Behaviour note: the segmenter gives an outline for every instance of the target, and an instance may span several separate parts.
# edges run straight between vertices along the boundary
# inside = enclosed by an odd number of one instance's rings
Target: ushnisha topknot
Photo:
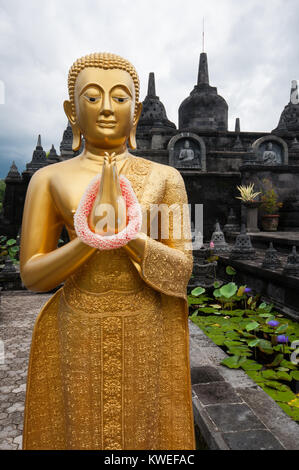
[[[68,87],[69,95],[72,106],[72,110],[75,115],[75,107],[74,92],[76,79],[79,73],[84,69],[88,67],[96,67],[104,69],[119,69],[127,71],[131,76],[133,80],[135,88],[135,114],[137,110],[137,106],[139,99],[139,90],[140,88],[138,75],[133,65],[127,60],[118,55],[111,53],[105,53],[93,53],[82,57],[76,60],[71,67],[69,71],[68,78]]]

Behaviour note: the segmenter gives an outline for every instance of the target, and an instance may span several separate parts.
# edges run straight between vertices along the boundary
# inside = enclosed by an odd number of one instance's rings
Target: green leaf
[[[280,365],[282,366],[280,367],[285,367],[292,370],[297,370],[298,366],[289,361],[285,360],[283,360]]]
[[[19,251],[19,246],[14,246],[10,248],[9,247],[9,251],[15,254],[16,253]]]
[[[278,402],[278,404],[288,416],[289,415],[293,420],[298,421],[299,421],[299,408],[296,408],[292,407],[285,403]]]
[[[237,285],[234,283],[229,283],[221,288],[220,291],[221,295],[228,299],[235,295],[238,289]]]
[[[279,402],[287,403],[296,397],[296,396],[293,392],[289,391],[279,391],[269,387],[263,384],[260,385],[267,394],[276,401]]]
[[[216,289],[218,290],[215,290],[213,294],[214,296],[214,297],[218,298],[222,297],[220,290],[221,289]]]
[[[192,290],[191,294],[196,297],[197,297],[206,292],[206,289],[205,289],[201,287],[197,287],[196,289]]]
[[[279,354],[277,355],[276,355],[272,363],[272,367],[275,367],[279,365],[284,358],[284,355],[283,354]]]
[[[232,276],[236,275],[236,271],[233,267],[229,266],[226,267],[226,272],[228,275],[232,275]]]
[[[259,346],[258,344],[259,349],[267,354],[271,354],[273,353],[273,349],[271,344],[270,341],[265,340],[261,339],[259,341]]]
[[[195,310],[191,316],[190,318],[192,319],[197,317],[198,315],[198,310]]]
[[[224,359],[220,364],[225,366],[231,369],[239,369],[241,365],[246,359],[236,355],[237,356],[234,356]]]
[[[275,330],[275,333],[278,334],[286,332],[288,328],[288,324],[286,325],[282,325]]]
[[[263,378],[271,380],[275,380],[277,379],[277,375],[275,371],[271,370],[265,370],[267,371],[262,371],[261,373],[262,377],[265,377]]]
[[[210,314],[221,315],[221,313],[217,310],[216,310],[213,308],[206,307],[204,308],[200,307],[202,308],[199,308],[199,311],[203,313]]]
[[[250,347],[254,347],[258,345],[260,340],[258,339],[254,339],[256,340],[253,340],[249,342],[248,341],[248,346]]]
[[[262,365],[258,364],[256,361],[250,360],[248,360],[242,364],[242,367],[246,372],[247,370],[252,371],[260,370],[262,369]]]
[[[219,289],[223,284],[223,282],[221,281],[216,281],[213,286],[214,286],[215,289]]]
[[[222,346],[224,345],[225,337],[224,335],[209,335],[209,336],[212,340],[217,346]]]
[[[291,375],[286,372],[280,371],[278,371],[277,374],[277,378],[284,381],[291,382],[292,380],[292,379]]]
[[[291,374],[292,378],[295,380],[299,381],[299,371],[292,371]]]
[[[16,242],[16,240],[15,239],[11,239],[9,240],[5,243],[9,246],[11,246],[15,244]]]
[[[251,322],[246,325],[246,330],[249,332],[255,330],[259,328],[260,324],[256,322]]]
[[[280,383],[280,382],[273,380],[267,380],[265,383],[266,386],[273,389],[285,392],[286,391],[291,391],[289,387],[286,385]]]
[[[263,377],[262,377],[260,372],[258,372],[250,370],[246,370],[247,375],[253,380],[257,383],[259,383],[264,382],[264,381]]]
[[[266,303],[262,303],[259,307],[259,309],[263,310],[267,308],[268,305]]]

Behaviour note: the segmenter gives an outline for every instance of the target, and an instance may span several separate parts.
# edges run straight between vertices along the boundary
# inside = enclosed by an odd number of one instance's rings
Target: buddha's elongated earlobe
[[[131,149],[134,150],[137,148],[136,137],[136,127],[138,126],[135,126],[131,129],[130,134],[128,139],[128,143]]]
[[[72,125],[72,122],[71,125],[73,134],[73,138],[72,147],[73,151],[76,151],[80,149],[81,147],[82,142],[82,138],[80,130],[77,125]]]
[[[129,138],[128,139],[128,143],[131,149],[134,150],[137,148],[136,139],[136,132],[137,126],[142,110],[142,103],[138,103],[137,108],[137,110],[134,119],[134,124],[130,132]]]
[[[73,135],[73,139],[72,146],[73,151],[78,151],[81,147],[82,139],[81,132],[76,122],[76,118],[73,113],[72,106],[71,102],[67,100],[63,103],[65,113],[69,121],[72,128]]]

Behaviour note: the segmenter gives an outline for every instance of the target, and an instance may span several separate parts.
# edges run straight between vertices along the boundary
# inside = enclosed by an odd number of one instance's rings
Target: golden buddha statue
[[[131,155],[126,147],[136,148],[135,133],[142,106],[139,102],[139,80],[134,67],[126,60],[113,54],[95,53],[77,60],[69,71],[69,101],[65,101],[64,108],[73,130],[73,150],[81,147],[81,135],[85,137],[85,147],[80,156],[39,169],[32,177],[27,191],[22,224],[20,266],[23,283],[30,291],[47,292],[64,283],[43,307],[36,320],[33,333],[28,372],[22,449],[167,450],[195,449],[190,376],[188,316],[186,289],[192,270],[191,235],[188,218],[181,217],[183,238],[174,237],[174,215],[169,217],[169,237],[161,238],[163,220],[159,219],[158,239],[151,238],[148,216],[152,204],[175,205],[181,213],[188,202],[184,182],[177,169]],[[111,231],[98,232],[95,205],[85,214],[89,229],[82,235],[74,221],[90,195],[86,190],[99,175],[101,183],[93,182],[98,206],[105,200],[115,206],[126,184],[132,188],[133,196],[143,209],[143,228],[129,238],[123,237],[118,248],[105,244],[126,231],[126,209],[121,204],[117,217],[119,223],[114,236]],[[57,244],[63,225],[67,229],[70,241],[57,249]]]

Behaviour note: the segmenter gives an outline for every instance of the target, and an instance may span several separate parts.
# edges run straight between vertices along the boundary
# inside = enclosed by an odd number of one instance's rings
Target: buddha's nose
[[[102,105],[100,112],[100,114],[103,114],[104,116],[108,116],[112,114],[113,112],[112,106],[111,105],[111,101],[109,95],[110,94],[104,94],[104,97]]]

